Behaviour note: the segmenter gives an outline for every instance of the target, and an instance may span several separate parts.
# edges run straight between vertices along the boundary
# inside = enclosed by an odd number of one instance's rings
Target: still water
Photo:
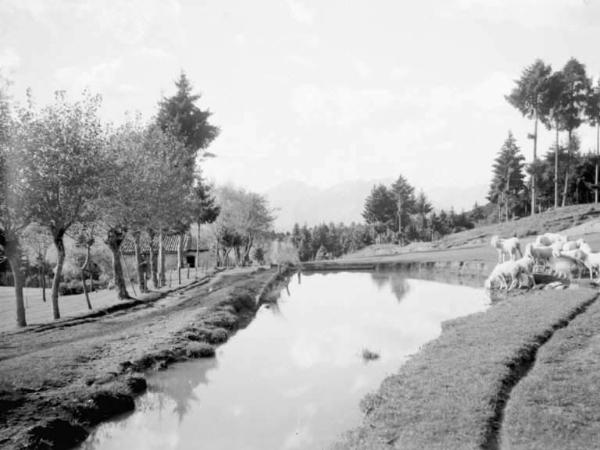
[[[374,273],[340,272],[325,274],[316,273],[293,278],[287,289],[283,289],[276,305],[263,306],[249,326],[239,332],[218,349],[216,358],[178,364],[149,378],[149,392],[138,399],[135,413],[99,426],[83,445],[82,449],[179,449],[242,450],[325,449],[344,432],[359,424],[362,418],[358,403],[366,394],[375,390],[386,376],[395,372],[410,355],[418,351],[420,346],[439,335],[442,321],[483,310],[490,304],[483,289],[408,278],[406,274],[378,272]],[[364,348],[380,354],[377,360],[366,361],[361,357]]]

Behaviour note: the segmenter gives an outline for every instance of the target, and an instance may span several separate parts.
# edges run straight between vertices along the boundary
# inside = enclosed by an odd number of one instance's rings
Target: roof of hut
[[[179,235],[165,235],[163,238],[163,248],[165,253],[177,253],[178,239]],[[183,252],[196,251],[196,238],[186,233],[183,237]],[[121,245],[121,252],[124,254],[135,254],[134,243],[132,236],[128,235]],[[140,236],[140,245],[142,253],[149,253],[150,238],[146,235]],[[155,252],[158,252],[158,236],[155,236],[152,243],[153,248]],[[208,248],[200,246],[200,252],[208,251]]]

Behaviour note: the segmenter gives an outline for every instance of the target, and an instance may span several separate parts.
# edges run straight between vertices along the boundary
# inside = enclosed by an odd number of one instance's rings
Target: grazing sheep
[[[509,291],[516,287],[520,287],[520,276],[523,274],[527,274],[527,276],[531,276],[525,267],[529,263],[522,261],[523,259],[532,260],[528,257],[524,257],[519,260],[510,260],[497,264],[485,282],[484,287],[490,290],[496,281],[499,285],[500,289],[506,289]],[[508,280],[511,280],[510,285],[508,284]]]
[[[576,241],[569,241],[565,242],[562,246],[562,250],[565,251],[569,251],[579,249],[581,245],[581,244],[585,242],[581,239],[580,239]]]
[[[582,253],[582,257],[581,262],[588,268],[590,275],[590,280],[594,279],[593,278],[593,273],[594,269],[600,269],[600,252],[593,253],[591,252],[586,252],[580,249]]]
[[[565,257],[570,259],[574,261],[577,265],[579,271],[578,278],[582,278],[581,277],[582,266],[585,266],[590,272],[590,280],[592,277],[592,267],[586,263],[588,255],[589,254],[578,248],[571,250],[564,250],[560,252],[559,257]]]
[[[525,255],[531,257],[535,262],[535,264],[543,266],[545,268],[547,267],[550,260],[553,256],[554,248],[550,246],[540,246],[530,243],[525,246]]]
[[[503,239],[496,235],[491,238],[491,246],[497,250],[498,254],[498,263],[504,262],[506,254],[513,261],[517,259],[517,251],[519,257],[522,257],[523,255],[521,251],[519,239],[515,237],[511,238]]]
[[[562,278],[567,278],[571,281],[573,271],[580,268],[582,262],[566,255],[562,255],[558,257],[555,257],[552,261],[552,273]]]
[[[536,244],[539,245],[549,246],[557,242],[567,242],[567,237],[556,233],[545,233],[542,235],[538,236],[536,240]]]

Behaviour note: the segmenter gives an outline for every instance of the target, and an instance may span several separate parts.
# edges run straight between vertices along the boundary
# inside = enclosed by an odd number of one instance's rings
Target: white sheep
[[[491,246],[497,250],[498,254],[498,262],[501,263],[505,261],[505,255],[508,255],[509,259],[516,260],[517,258],[517,251],[519,256],[520,257],[524,256],[521,251],[519,239],[515,237],[503,239],[496,235],[491,238]]]
[[[592,250],[589,244],[585,242],[582,240],[583,242],[580,244],[579,249],[586,253],[592,253]]]
[[[528,257],[524,257],[518,260],[510,260],[497,264],[483,285],[487,289],[491,289],[494,283],[498,281],[500,289],[506,289],[509,291],[516,287],[520,287],[520,275],[525,274],[529,277],[531,277],[530,269],[528,269],[532,263],[532,259]],[[510,280],[510,285],[508,284],[508,280]]]
[[[581,265],[585,266],[590,272],[590,280],[592,277],[592,268],[587,262],[588,257],[588,253],[585,252],[579,248],[569,250],[564,250],[560,252],[559,257],[565,257],[574,261],[577,265],[579,272],[579,278],[581,278]]]
[[[594,269],[600,269],[600,252],[592,253],[594,252],[586,252],[580,248],[582,258],[580,261],[588,268],[590,275],[590,280],[594,279],[593,278],[593,273]]]
[[[567,237],[556,233],[547,233],[540,235],[536,238],[535,244],[539,246],[549,246],[557,242],[567,242]]]
[[[562,250],[565,251],[569,251],[579,249],[582,244],[583,243],[584,243],[583,239],[580,239],[576,241],[569,241],[565,242],[562,246]]]
[[[544,268],[547,267],[550,260],[553,256],[554,252],[554,248],[550,246],[536,245],[532,243],[528,243],[525,248],[525,255],[530,257],[534,260],[536,264],[543,266]]]

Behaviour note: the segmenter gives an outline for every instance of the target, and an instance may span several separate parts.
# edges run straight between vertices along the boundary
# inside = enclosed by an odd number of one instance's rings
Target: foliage
[[[159,127],[163,132],[171,134],[177,137],[187,151],[189,157],[188,164],[193,168],[198,150],[205,150],[218,135],[219,129],[209,123],[210,111],[200,109],[195,103],[200,99],[200,95],[192,94],[193,89],[186,75],[182,72],[179,78],[175,83],[177,90],[176,94],[171,97],[163,98],[159,105],[159,110],[156,121]],[[201,156],[213,156],[205,152]]]
[[[68,101],[64,92],[57,92],[53,103],[37,111],[32,108],[23,111],[21,117],[23,129],[22,141],[24,156],[25,202],[31,217],[37,222],[50,228],[53,236],[64,235],[71,225],[90,214],[91,202],[99,198],[101,181],[107,175],[103,157],[103,150],[106,135],[98,116],[100,97],[85,93],[81,100],[73,102]]]
[[[299,256],[298,251],[291,240],[285,239],[281,240],[277,239],[272,241],[268,256],[269,263],[280,265],[290,264],[293,265],[299,263]]]
[[[362,214],[367,224],[382,224],[388,228],[392,228],[395,220],[397,209],[397,204],[392,191],[385,186],[381,184],[380,185],[374,186],[370,194],[365,201],[364,210]]]
[[[265,197],[255,193],[229,186],[224,186],[216,189],[216,198],[220,213],[211,227],[214,234],[218,260],[219,264],[226,264],[230,254],[233,250],[236,264],[241,265],[249,264],[250,252],[258,238],[265,235],[271,230],[274,217]]]
[[[493,164],[493,175],[488,196],[489,200],[504,209],[504,216],[507,220],[512,216],[517,213],[524,190],[524,159],[513,135],[510,131],[507,138],[501,148]]]
[[[318,225],[310,228],[305,225],[301,227],[297,224],[294,225],[291,235],[291,241],[298,250],[298,256],[301,261],[307,261],[315,259],[320,255],[322,260],[324,255],[334,257],[338,257],[344,254],[351,253],[373,243],[371,227],[366,225],[353,223],[349,225],[331,223]]]
[[[526,67],[522,72],[520,79],[516,80],[516,85],[513,89],[510,94],[505,97],[508,102],[522,113],[522,115],[530,119],[544,116],[543,103],[544,93],[547,88],[548,78],[552,71],[551,66],[545,64],[541,59],[537,59],[534,63]]]
[[[220,207],[216,204],[216,200],[212,192],[213,187],[205,182],[203,179],[199,177],[196,185],[193,190],[192,200],[191,201],[193,210],[193,214],[198,224],[214,223],[220,212]]]

